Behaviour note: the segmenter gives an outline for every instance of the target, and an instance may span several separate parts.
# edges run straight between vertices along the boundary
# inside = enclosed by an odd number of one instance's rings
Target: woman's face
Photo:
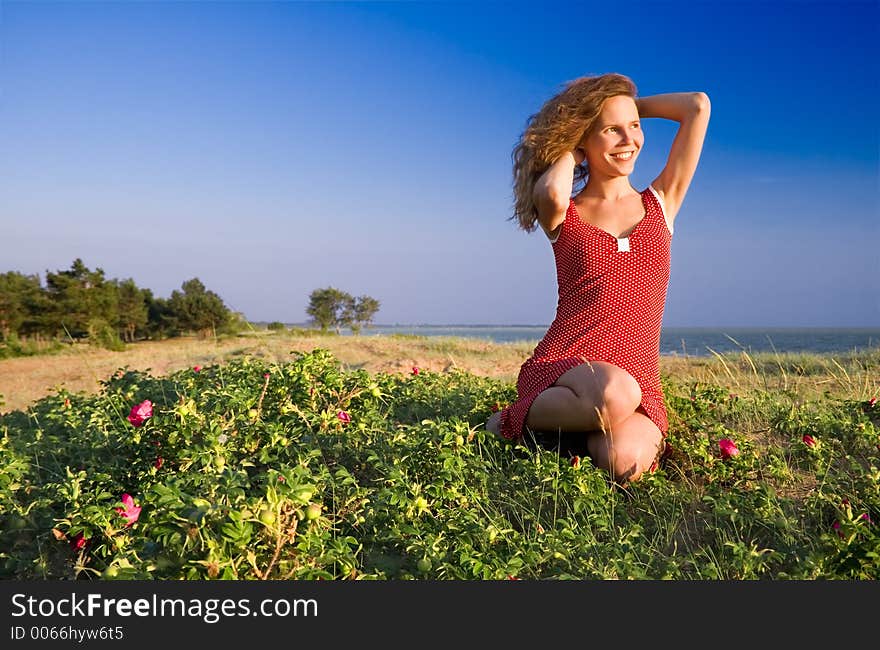
[[[580,145],[584,150],[591,173],[600,171],[609,176],[628,175],[632,172],[635,160],[640,152],[645,139],[634,99],[624,95],[612,97],[606,100],[593,131],[583,139]],[[628,158],[618,158],[616,154],[632,152]]]

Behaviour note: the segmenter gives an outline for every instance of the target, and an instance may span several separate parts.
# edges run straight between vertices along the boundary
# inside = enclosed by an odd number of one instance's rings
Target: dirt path
[[[473,373],[515,382],[519,366],[532,351],[532,346],[523,344],[496,344],[474,340],[449,340],[438,337],[412,339],[374,336],[289,337],[273,335],[249,335],[215,341],[186,338],[157,342],[142,342],[127,345],[127,350],[118,352],[84,347],[60,354],[0,360],[0,414],[25,408],[33,402],[62,388],[74,393],[96,393],[100,388],[100,383],[120,368],[147,371],[154,376],[161,376],[177,370],[198,365],[205,366],[226,361],[239,356],[250,356],[282,363],[291,360],[293,351],[308,352],[318,347],[327,349],[339,359],[345,369],[365,368],[368,372],[409,373],[413,367],[440,372],[456,367]]]

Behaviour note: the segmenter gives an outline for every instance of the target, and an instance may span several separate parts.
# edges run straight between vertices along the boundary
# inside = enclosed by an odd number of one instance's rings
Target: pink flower
[[[832,527],[837,533],[839,537],[843,538],[844,534],[840,531],[840,522],[835,520],[832,525]]]
[[[579,467],[580,463],[580,457],[576,455],[572,457],[570,462],[571,462],[572,467],[577,468]]]
[[[156,469],[160,469],[164,463],[164,459],[160,456],[158,456],[155,461],[154,465]]]
[[[271,373],[267,372],[263,374],[264,379],[268,379],[270,378],[270,374]]]
[[[197,365],[193,367],[193,371],[197,373],[200,372],[201,368],[201,366]]]
[[[126,493],[121,496],[121,498],[124,508],[114,508],[115,512],[127,520],[127,526],[130,526],[138,520],[142,507],[136,506],[132,497]]]
[[[803,434],[802,439],[803,443],[809,447],[813,448],[816,444],[816,443],[815,439],[809,434]]]
[[[343,411],[338,411],[337,416],[339,420],[345,423],[349,423],[351,420],[350,416],[347,412]]]
[[[873,397],[868,401],[868,405],[873,408],[877,401],[877,397]]]
[[[419,373],[419,369],[417,366],[413,366],[412,369],[412,374],[414,375],[418,375]]]
[[[860,518],[870,524],[872,523],[872,521],[869,514],[867,512],[862,514]]]
[[[88,539],[84,538],[84,533],[81,531],[76,535],[69,539],[69,544],[74,551],[77,551],[85,548],[88,543]]]
[[[152,404],[150,400],[146,400],[132,407],[128,419],[133,426],[138,427],[142,426],[146,420],[152,416]]]
[[[286,482],[286,480],[284,476],[280,475],[278,475],[277,480],[280,482]]]
[[[719,441],[719,446],[722,458],[727,459],[734,456],[738,455],[740,451],[732,440],[728,438],[724,438]]]

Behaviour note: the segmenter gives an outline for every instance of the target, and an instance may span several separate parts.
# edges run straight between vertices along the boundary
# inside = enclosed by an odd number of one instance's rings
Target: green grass
[[[880,405],[869,402],[878,390],[878,353],[873,351],[842,360],[812,356],[797,359],[720,357],[663,378],[674,454],[658,471],[622,488],[586,461],[577,466],[551,453],[509,446],[482,429],[493,405],[516,399],[513,385],[459,371],[411,375],[344,371],[329,351],[319,348],[279,366],[249,357],[161,378],[121,368],[94,397],[59,392],[0,419],[0,577],[8,579],[263,579],[267,578],[334,579],[874,579],[880,576],[880,469]],[[150,399],[154,415],[138,428],[126,419],[133,405]],[[125,492],[143,509],[131,527],[117,512]],[[732,438],[742,453],[726,460],[719,455],[718,440]],[[810,398],[797,377],[821,387]],[[88,544],[77,550],[71,543],[80,533]],[[820,390],[826,379],[843,394]],[[808,447],[805,433],[818,443]]]

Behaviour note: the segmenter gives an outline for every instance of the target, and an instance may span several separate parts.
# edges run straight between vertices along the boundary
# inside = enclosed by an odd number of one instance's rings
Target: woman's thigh
[[[635,378],[625,370],[616,365],[601,361],[586,361],[562,374],[553,385],[567,387],[579,398],[590,411],[597,408],[607,416],[609,424],[618,422],[626,418],[639,407],[642,397],[641,389]]]

